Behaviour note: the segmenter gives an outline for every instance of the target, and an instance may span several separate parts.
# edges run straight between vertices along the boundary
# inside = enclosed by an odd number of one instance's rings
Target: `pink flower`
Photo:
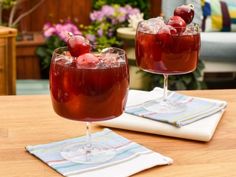
[[[97,32],[97,33],[100,38],[103,34],[103,30],[100,28]]]
[[[93,11],[90,15],[90,19],[93,21],[97,21],[99,22],[103,20],[103,19],[107,17],[114,16],[115,12],[115,10],[112,6],[106,5],[104,5],[101,10],[97,11]]]
[[[102,21],[104,17],[104,14],[100,11],[92,11],[94,12],[90,14],[90,19],[93,21]]]
[[[68,22],[64,24],[60,27],[61,26],[57,27],[60,29],[57,31],[59,37],[63,40],[66,41],[68,37],[68,33],[72,33],[74,35],[80,35],[82,34],[77,27],[78,26],[76,26],[70,22]]]
[[[118,24],[118,20],[116,18],[112,18],[114,19],[111,19],[111,23],[114,25]]]
[[[137,8],[133,8],[129,5],[126,5],[125,7],[127,14],[127,16],[136,14],[140,13],[140,10]]]
[[[133,8],[135,9],[131,9],[133,10],[129,12],[129,15],[133,15],[141,13],[140,12],[140,10],[136,8]]]
[[[110,16],[114,15],[115,11],[115,9],[113,7],[108,5],[104,5],[101,10],[103,14],[107,15],[105,16]]]
[[[126,15],[127,11],[125,7],[119,7],[119,13],[123,15]]]
[[[95,35],[91,34],[87,34],[86,37],[90,42],[94,42],[96,39]]]
[[[77,26],[70,22],[68,22],[63,25],[63,30],[66,31],[70,32],[74,34],[81,34],[81,33],[77,27]]]
[[[113,31],[112,30],[108,30],[108,34],[106,34],[110,37],[114,36],[113,35]]]
[[[75,35],[79,34],[80,35],[82,34],[79,30],[76,25],[75,25],[69,21],[65,23],[64,24],[60,23],[53,25],[50,23],[46,23],[43,28],[44,32],[44,36],[48,38],[49,37],[53,36],[54,35],[58,36],[61,40],[66,41],[68,37],[68,33],[71,33]]]
[[[126,15],[127,13],[126,8],[122,7],[120,7],[119,10],[118,21],[122,23],[123,22],[126,20]]]
[[[44,31],[53,26],[52,25],[50,22],[48,22],[44,24],[43,29]]]
[[[56,34],[56,30],[55,27],[51,26],[53,27],[50,27],[45,30],[44,31],[44,36],[47,38],[52,36]]]
[[[49,23],[47,23],[43,26],[44,36],[47,38],[51,36],[56,34],[56,32],[55,28],[52,24],[48,22]]]
[[[101,9],[97,11],[93,11],[90,15],[90,19],[94,22],[94,21],[101,22],[104,20],[111,20],[112,24],[122,23],[128,20],[129,15],[132,15],[140,13],[139,9],[135,8],[133,8],[129,5],[123,6],[125,7],[121,7],[118,5],[111,6],[107,5],[103,5]],[[112,20],[113,19],[115,20]]]

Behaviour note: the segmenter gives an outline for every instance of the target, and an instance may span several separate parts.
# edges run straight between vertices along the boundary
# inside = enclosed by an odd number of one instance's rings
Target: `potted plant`
[[[73,34],[80,34],[85,36],[89,40],[91,44],[97,47],[102,47],[116,46],[121,47],[122,44],[120,39],[117,38],[116,33],[116,29],[121,26],[124,26],[128,24],[128,15],[133,14],[140,13],[139,9],[133,8],[129,5],[123,6],[116,4],[113,5],[104,5],[100,10],[96,10],[90,13],[91,23],[89,26],[80,25],[80,29],[74,24],[73,24],[71,20],[66,20],[65,22],[61,22],[57,24],[46,23],[44,26],[43,31],[46,40],[45,44],[37,48],[36,53],[40,59],[41,63],[42,74],[42,78],[48,78],[48,72],[51,60],[52,52],[53,54],[54,49],[66,45],[66,39],[65,35],[69,32]]]

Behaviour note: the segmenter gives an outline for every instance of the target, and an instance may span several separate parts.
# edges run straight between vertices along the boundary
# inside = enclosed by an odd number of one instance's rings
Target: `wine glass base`
[[[113,148],[101,142],[94,142],[96,143],[92,143],[89,147],[87,143],[75,143],[68,145],[63,148],[61,152],[61,156],[65,159],[72,162],[84,164],[96,164],[106,162],[114,158],[116,154],[116,150]]]
[[[147,110],[152,112],[166,114],[177,113],[185,111],[187,107],[186,106],[185,104],[177,102],[171,102],[167,100],[166,101],[162,100],[153,100],[146,102],[141,106]]]

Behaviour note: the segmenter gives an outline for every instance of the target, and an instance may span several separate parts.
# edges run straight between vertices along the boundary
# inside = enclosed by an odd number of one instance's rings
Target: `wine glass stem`
[[[90,131],[91,127],[91,123],[90,122],[86,122],[86,154],[89,154],[91,151],[92,146],[91,137],[91,132]]]
[[[167,100],[168,84],[168,75],[167,74],[163,74],[164,76],[164,88],[163,101],[166,102]]]

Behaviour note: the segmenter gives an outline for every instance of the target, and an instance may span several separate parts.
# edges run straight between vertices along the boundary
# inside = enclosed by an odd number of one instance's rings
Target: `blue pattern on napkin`
[[[96,133],[92,134],[92,139],[95,141],[101,140],[105,142],[117,150],[116,156],[111,160],[107,162],[100,164],[81,164],[68,161],[62,158],[60,152],[65,145],[73,143],[85,141],[85,137],[81,137],[70,139],[65,140],[57,142],[51,142],[53,143],[31,146],[27,146],[26,149],[28,151],[50,166],[61,174],[65,176],[70,176],[83,174],[87,172],[108,166],[112,166],[123,162],[136,157],[137,156],[141,156],[144,154],[155,153],[147,148],[129,140],[119,135],[108,129],[104,129],[103,131]],[[169,158],[165,159],[161,154],[159,157],[168,162]]]
[[[185,107],[184,111],[180,112],[170,113],[158,113],[149,109],[146,108],[149,107],[155,107],[160,100],[151,100],[137,105],[127,106],[125,111],[130,114],[150,119],[167,123],[171,124],[175,126],[180,127],[194,122],[198,120],[202,119],[218,112],[222,110],[226,107],[227,103],[223,101],[215,101],[213,100],[211,101],[199,98],[187,96],[174,92],[170,92],[169,96],[168,97],[168,101],[177,104],[181,104],[185,106]]]

